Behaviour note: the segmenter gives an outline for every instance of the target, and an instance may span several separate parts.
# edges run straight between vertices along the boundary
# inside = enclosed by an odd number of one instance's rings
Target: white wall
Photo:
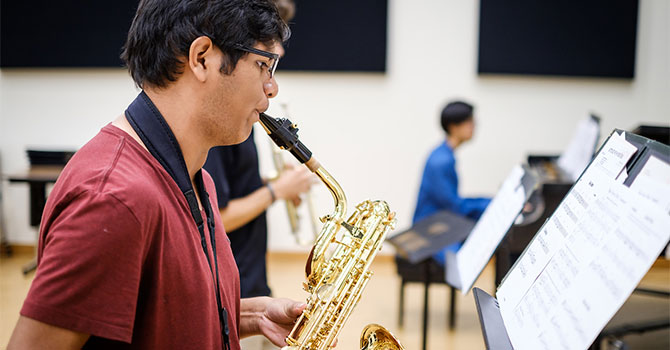
[[[438,119],[439,112],[446,101],[453,98],[464,98],[475,103],[478,126],[476,139],[458,150],[462,194],[493,194],[509,170],[529,153],[558,153],[566,146],[578,121],[592,111],[602,117],[601,132],[605,137],[613,128],[630,129],[641,123],[670,123],[670,26],[670,3],[665,0],[640,0],[635,80],[501,76],[479,77],[476,73],[478,5],[475,1],[420,0],[412,1],[390,0],[389,5],[388,70],[385,74],[296,73],[278,71],[280,94],[268,112],[277,116],[284,115],[277,103],[287,103],[292,120],[299,124],[301,139],[344,188],[351,206],[367,198],[385,199],[398,214],[398,228],[406,228],[410,223],[424,160],[429,150],[442,140]],[[0,76],[0,146],[3,174],[19,172],[27,168],[26,147],[79,147],[115,116],[121,113],[137,92],[125,70],[62,69],[58,70],[2,70]],[[28,226],[27,186],[4,181],[4,211],[9,242],[23,244],[35,243],[35,234]],[[283,205],[275,205],[270,211],[270,250],[300,250],[288,235]],[[332,198],[321,185],[314,192],[317,215],[324,215],[332,210]],[[270,150],[261,129],[257,129],[257,138],[264,173],[270,172]]]

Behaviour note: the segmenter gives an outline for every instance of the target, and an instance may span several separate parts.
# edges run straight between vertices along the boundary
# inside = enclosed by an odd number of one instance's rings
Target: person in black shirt
[[[267,283],[266,271],[267,227],[265,211],[275,200],[292,200],[297,206],[300,202],[300,194],[308,191],[314,178],[305,166],[285,169],[279,178],[271,182],[263,182],[260,175],[257,149],[252,136],[239,145],[215,147],[211,149],[204,167],[212,176],[215,182],[222,221],[231,242],[231,246],[240,274],[241,297],[267,296],[272,293]],[[283,20],[287,23],[293,16],[295,7],[292,1],[284,0],[276,0],[275,3]],[[280,57],[284,50],[280,48]]]
[[[266,271],[267,229],[265,210],[276,200],[282,199],[293,200],[295,204],[299,204],[300,194],[309,190],[312,180],[312,174],[304,167],[286,169],[278,179],[264,184],[259,173],[258,155],[252,132],[251,136],[239,145],[215,147],[211,149],[204,167],[212,176],[215,183],[222,221],[231,242],[231,246],[240,274],[240,285],[242,297],[266,296],[272,294],[267,284]]]

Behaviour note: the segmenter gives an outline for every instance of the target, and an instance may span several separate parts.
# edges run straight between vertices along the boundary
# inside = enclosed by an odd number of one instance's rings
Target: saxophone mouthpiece
[[[298,139],[298,128],[289,120],[285,118],[274,118],[264,113],[260,113],[260,122],[274,143],[282,149],[287,150],[302,163],[307,163],[312,157],[312,152]]]

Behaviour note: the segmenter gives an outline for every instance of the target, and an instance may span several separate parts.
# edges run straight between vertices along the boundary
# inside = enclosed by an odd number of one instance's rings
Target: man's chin
[[[234,134],[222,135],[218,138],[218,146],[229,146],[239,144],[243,142],[248,139],[251,134],[253,128],[253,124],[245,125],[237,130],[237,133]]]
[[[251,128],[247,131],[249,132],[239,134],[238,137],[229,145],[234,145],[239,144],[245,141],[250,137],[251,133]]]

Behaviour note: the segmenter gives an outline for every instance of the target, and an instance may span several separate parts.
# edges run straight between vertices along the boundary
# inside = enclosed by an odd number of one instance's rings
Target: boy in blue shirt
[[[427,159],[419,191],[413,222],[414,223],[441,210],[448,210],[476,220],[480,217],[491,200],[490,198],[465,198],[460,196],[458,192],[458,176],[456,170],[456,160],[453,152],[462,144],[472,138],[475,126],[473,114],[473,105],[460,101],[455,101],[447,104],[441,114],[441,124],[446,134],[446,140],[433,150]],[[458,242],[447,247],[432,257],[444,266],[446,252],[459,250],[463,242]]]

